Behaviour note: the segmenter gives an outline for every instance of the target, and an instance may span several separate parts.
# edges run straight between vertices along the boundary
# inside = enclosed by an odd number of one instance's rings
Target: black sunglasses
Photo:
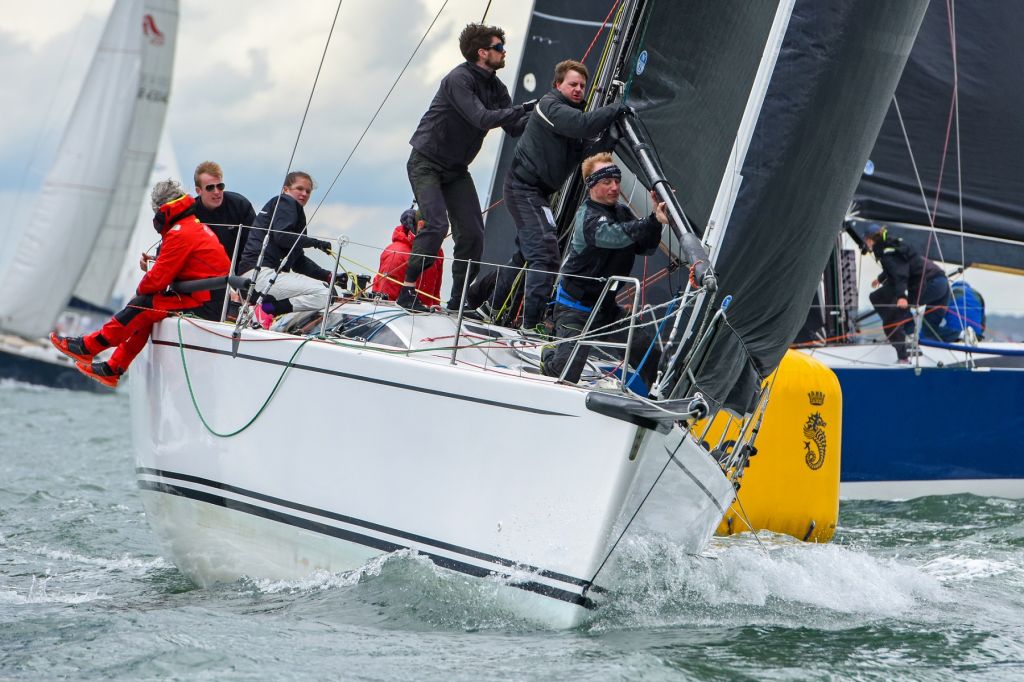
[[[489,45],[487,49],[496,51],[500,53],[505,53],[505,47],[503,42],[500,42],[493,45]]]
[[[213,184],[209,184],[204,187],[205,191],[210,192],[217,190],[225,190],[225,183],[223,182]]]

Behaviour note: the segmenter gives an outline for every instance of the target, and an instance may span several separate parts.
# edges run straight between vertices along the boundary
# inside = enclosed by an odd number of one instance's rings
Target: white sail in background
[[[149,192],[145,191],[136,204],[135,211],[137,218],[120,268],[113,272],[116,277],[111,295],[111,308],[121,308],[135,293],[136,287],[143,274],[138,265],[139,257],[143,251],[155,256],[155,246],[159,241],[159,235],[153,227],[152,220],[153,214],[150,203]],[[184,187],[189,187],[188,179],[181,175],[178,161],[165,128],[160,140],[147,187],[151,187],[158,181],[171,178],[181,181]]]
[[[124,257],[139,217],[140,196],[148,197],[151,186],[150,172],[153,166],[169,99],[178,21],[178,0],[145,0],[142,19],[141,50],[141,73],[131,132],[123,155],[116,189],[104,222],[97,236],[90,258],[73,294],[78,298],[101,307],[108,306],[120,272],[117,266]],[[148,223],[151,213],[147,199],[145,214]]]
[[[36,202],[32,216],[6,269],[0,275],[0,286],[6,294],[0,300],[0,330],[35,338],[50,331],[85,271],[98,237],[109,213],[124,171],[133,162],[126,160],[125,151],[131,140],[139,105],[152,95],[142,86],[143,46],[154,36],[148,15],[153,0],[116,0],[50,169]],[[159,12],[150,16],[168,15],[176,22],[176,1],[154,3],[174,8],[174,12]],[[124,253],[105,264],[115,275]],[[152,144],[155,148],[165,102],[160,103],[160,120]],[[133,211],[138,210],[138,193],[130,201]],[[148,164],[142,173],[143,182],[149,180]]]

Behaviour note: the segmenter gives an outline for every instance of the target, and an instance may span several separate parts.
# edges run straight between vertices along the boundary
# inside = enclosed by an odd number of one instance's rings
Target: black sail
[[[981,0],[963,3],[934,2],[928,10],[895,94],[904,126],[900,122],[895,105],[890,108],[870,156],[873,173],[863,177],[854,195],[861,219],[929,227],[932,213],[940,238],[939,243],[926,244],[930,230],[893,229],[931,257],[955,263],[994,265],[1024,270],[1024,175],[1020,171],[1020,158],[1024,143],[1024,88],[1020,87],[1024,66],[1024,47],[1019,34],[1024,22],[1024,3],[999,0]],[[963,209],[964,253],[961,249],[961,196]]]
[[[678,390],[699,390],[713,401],[737,412],[750,411],[762,379],[775,369],[806,318],[806,313],[848,206],[927,7],[927,0],[850,0],[840,1],[796,0],[742,170],[743,179],[716,265],[720,283],[714,305],[731,296],[727,325],[717,328],[708,351],[697,358],[695,385],[683,384]],[[723,179],[715,161],[732,142],[727,124],[717,138],[713,132],[717,118],[735,116],[730,109],[693,92],[701,69],[718,69],[708,63],[715,39],[702,48],[689,47],[671,26],[685,26],[697,20],[683,13],[675,20],[657,16],[649,23],[644,43],[633,50],[634,60],[647,49],[649,65],[631,85],[630,102],[647,103],[641,110],[664,164],[695,224],[705,224],[714,198],[710,185]],[[700,31],[717,31],[712,17],[702,18],[713,9],[724,13],[730,31],[742,31],[753,14],[762,33],[771,18],[759,3],[660,3],[654,12],[688,8],[698,14]],[[669,54],[674,50],[685,52],[675,73],[647,74],[652,55]],[[738,95],[722,87],[721,97],[746,100],[749,88]],[[749,76],[756,65],[739,69],[740,77]],[[693,126],[710,127],[712,131],[689,132]],[[750,40],[764,44],[752,28]],[[710,180],[697,178],[704,173],[718,174]],[[729,45],[729,34],[716,37]]]

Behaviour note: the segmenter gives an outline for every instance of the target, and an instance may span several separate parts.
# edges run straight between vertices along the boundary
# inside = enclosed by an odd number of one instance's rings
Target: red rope
[[[621,1],[622,0],[616,0],[612,6],[608,13],[584,54],[580,61],[584,63],[589,54],[592,49],[603,32],[609,21],[609,20]]]

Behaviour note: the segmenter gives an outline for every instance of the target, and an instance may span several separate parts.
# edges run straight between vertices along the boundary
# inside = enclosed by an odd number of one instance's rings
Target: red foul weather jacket
[[[176,281],[199,279],[227,275],[230,267],[230,261],[215,234],[192,214],[194,199],[188,194],[164,205],[160,209],[166,217],[158,256],[138,285],[137,293],[141,295],[153,295],[153,308],[165,310],[178,310],[198,307],[210,299],[209,291],[201,291],[190,294],[178,294],[164,293],[168,286]]]
[[[403,282],[412,248],[414,235],[400,225],[394,229],[390,246],[382,252],[378,270],[379,274],[372,280],[372,291],[386,293],[390,300],[397,300]],[[419,301],[428,306],[439,304],[443,265],[443,250],[439,249],[433,264],[423,270],[415,288],[424,293],[418,294]],[[433,297],[425,296],[424,292]]]

